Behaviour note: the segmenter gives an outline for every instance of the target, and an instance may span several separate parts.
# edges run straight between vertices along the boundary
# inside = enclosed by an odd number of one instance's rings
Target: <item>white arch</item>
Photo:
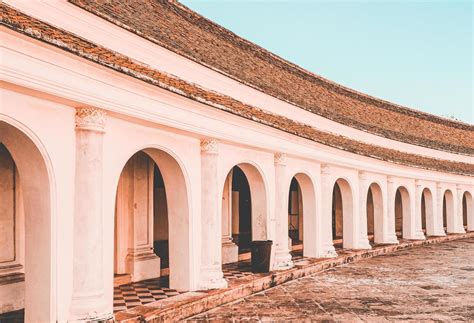
[[[369,190],[372,194],[373,208],[373,220],[372,218],[373,224],[374,243],[379,243],[383,242],[383,220],[384,222],[383,215],[384,217],[383,210],[384,202],[381,187],[377,182],[373,182],[368,188],[367,197],[368,199]],[[369,218],[367,221],[369,226]],[[369,216],[368,211],[366,216]]]
[[[342,205],[342,230],[343,248],[348,248],[350,245],[353,238],[353,229],[352,227],[354,210],[353,205],[353,196],[352,189],[350,183],[346,178],[340,178],[335,181],[334,187],[338,185],[341,193]],[[338,221],[337,214],[335,220]],[[332,202],[335,203],[335,201]]]
[[[444,191],[443,198],[443,217],[444,219],[444,214],[446,217],[446,232],[453,232],[454,228],[455,217],[454,198],[452,191],[448,189]],[[447,213],[445,214],[444,213],[445,211]]]
[[[304,172],[298,172],[293,176],[299,184],[302,196],[303,216],[303,256],[308,257],[317,257],[317,240],[320,238],[317,236],[316,207],[316,196],[314,184],[310,176]]]
[[[251,200],[251,212],[252,234],[252,240],[267,240],[269,236],[269,231],[268,224],[269,226],[268,216],[269,216],[267,204],[268,204],[267,193],[264,176],[260,168],[254,163],[250,161],[243,161],[230,167],[225,174],[224,181],[220,183],[219,187],[220,187],[219,207],[220,217],[222,217],[222,195],[224,190],[225,180],[232,169],[236,166],[240,168],[246,177],[250,188]]]
[[[474,231],[474,201],[473,196],[469,191],[465,191],[463,194],[463,224],[466,225],[467,223],[467,231]]]
[[[56,321],[56,231],[55,227],[56,219],[56,210],[53,168],[49,157],[44,146],[34,133],[25,126],[15,120],[1,116],[7,121],[0,121],[0,133],[1,143],[8,149],[14,160],[19,174],[24,201],[25,223],[25,321]]]
[[[400,232],[401,228],[402,238],[405,239],[409,233],[411,212],[410,203],[411,197],[408,189],[404,186],[399,186],[396,191],[400,193],[401,203],[401,210],[400,210],[402,214],[400,218],[395,218],[396,223],[395,224],[396,232]],[[393,205],[395,209],[396,214],[396,193],[394,202],[393,200]]]
[[[192,250],[191,246],[192,238],[190,234],[191,220],[191,214],[189,206],[191,203],[189,191],[188,178],[184,167],[175,154],[160,146],[154,145],[148,145],[141,148],[128,155],[128,159],[121,163],[122,167],[120,173],[124,168],[127,161],[135,154],[140,151],[148,155],[157,165],[162,175],[165,186],[167,200],[169,235],[169,254],[170,288],[181,290],[187,290],[191,287],[192,271],[191,256]],[[117,194],[117,189],[120,177],[119,173],[114,179],[115,185],[115,194]]]
[[[434,234],[435,230],[434,229],[434,209],[433,205],[434,201],[432,193],[429,187],[425,187],[422,192],[422,196],[419,198],[424,199],[424,215],[422,207],[420,207],[420,212],[422,227],[422,229],[425,229],[425,236],[429,236]]]

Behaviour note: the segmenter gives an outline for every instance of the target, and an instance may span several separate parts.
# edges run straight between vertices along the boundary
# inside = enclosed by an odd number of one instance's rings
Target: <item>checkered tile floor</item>
[[[114,288],[114,312],[121,311],[149,303],[181,294],[181,292],[169,288],[169,281],[167,276],[158,278],[119,286]]]
[[[224,278],[229,281],[240,278],[248,276],[255,275],[251,270],[251,264],[250,260],[244,260],[246,261],[242,261],[223,265],[223,270]]]

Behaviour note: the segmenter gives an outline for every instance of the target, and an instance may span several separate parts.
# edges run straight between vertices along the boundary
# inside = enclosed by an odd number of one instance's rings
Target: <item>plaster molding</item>
[[[389,185],[393,185],[395,182],[395,180],[393,176],[387,176],[387,182]]]
[[[213,138],[205,138],[207,139],[202,139],[200,143],[201,153],[214,154],[218,154],[219,150],[218,144],[219,144],[218,140]]]
[[[274,161],[275,165],[286,165],[286,155],[282,153],[275,153],[274,156]]]
[[[101,132],[105,132],[106,118],[106,111],[90,106],[86,106],[84,107],[80,107],[76,108],[75,123],[76,129],[96,131]]]
[[[365,171],[359,171],[358,176],[359,174],[359,179],[363,181],[365,181],[367,178],[367,172]]]
[[[415,186],[418,188],[422,187],[421,186],[421,181],[418,179],[416,179],[415,182]]]
[[[329,165],[328,164],[324,164],[322,165],[321,166],[321,173],[324,175],[330,175],[331,173],[331,169]]]

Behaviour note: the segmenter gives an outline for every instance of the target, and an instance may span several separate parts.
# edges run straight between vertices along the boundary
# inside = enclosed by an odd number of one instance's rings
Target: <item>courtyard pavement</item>
[[[214,321],[285,321],[292,320],[365,321],[474,321],[474,238],[405,249],[392,253],[329,269],[325,272],[291,281],[238,301],[224,305],[188,319],[191,322]]]

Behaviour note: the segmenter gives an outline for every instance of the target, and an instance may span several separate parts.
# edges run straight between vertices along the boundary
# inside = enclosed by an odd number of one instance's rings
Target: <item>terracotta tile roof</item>
[[[144,64],[75,35],[69,32],[51,25],[29,16],[14,8],[2,3],[1,8],[2,19],[1,24],[13,30],[61,49],[93,62],[140,80],[218,109],[273,128],[322,144],[354,153],[386,161],[404,165],[451,173],[466,175],[474,175],[474,165],[466,163],[430,158],[364,143],[342,136],[320,131],[311,126],[263,110],[243,103],[230,97],[211,91],[151,68]]]
[[[104,1],[100,0],[68,0],[72,3],[162,46],[273,96],[324,117],[352,127],[392,139],[435,149],[464,154],[474,154],[474,126],[446,119],[404,107],[357,92],[327,80],[303,69],[238,36],[224,28],[203,17],[176,1],[152,0],[133,1],[125,0]]]

